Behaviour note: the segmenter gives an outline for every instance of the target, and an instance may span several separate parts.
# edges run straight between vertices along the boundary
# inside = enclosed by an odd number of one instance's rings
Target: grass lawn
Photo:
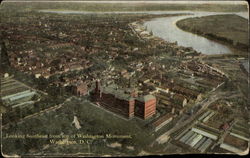
[[[73,99],[69,102],[65,103],[62,108],[31,119],[26,120],[23,122],[16,125],[14,124],[9,128],[3,130],[3,137],[5,137],[6,133],[11,134],[28,134],[33,135],[38,134],[42,135],[51,134],[58,135],[62,134],[67,135],[75,135],[80,133],[86,135],[104,135],[108,134],[117,135],[131,135],[132,138],[120,138],[98,139],[91,140],[90,145],[84,144],[58,145],[50,143],[49,139],[17,139],[3,138],[3,152],[6,154],[37,154],[41,153],[52,154],[65,154],[86,153],[91,153],[104,155],[105,154],[116,154],[121,153],[134,154],[155,139],[150,134],[150,130],[143,127],[143,120],[136,119],[127,120],[113,114],[84,101],[80,101],[76,99]],[[123,146],[118,148],[109,148],[105,145],[115,142],[123,144]],[[79,122],[82,128],[78,129],[72,124],[74,116],[77,116]],[[126,146],[132,146],[136,149],[133,151],[128,151]],[[80,138],[70,138],[70,140],[77,140]]]

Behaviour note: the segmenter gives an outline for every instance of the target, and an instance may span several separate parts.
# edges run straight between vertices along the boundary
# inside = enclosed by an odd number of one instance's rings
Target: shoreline
[[[197,35],[213,41],[219,44],[221,44],[227,47],[231,52],[227,54],[234,54],[241,55],[245,57],[248,55],[246,55],[247,53],[245,52],[248,52],[247,48],[244,50],[241,49],[231,45],[230,43],[215,38],[218,36],[214,35],[216,37],[214,38],[209,36],[204,33],[194,32],[196,31],[191,31],[190,29],[186,29],[182,27],[178,24],[180,21],[188,19],[189,18],[187,18],[176,21],[174,24],[177,28],[183,31]],[[71,13],[64,13],[67,14],[94,14],[92,13],[99,14],[134,14],[137,12],[126,11],[116,12],[118,11],[110,12],[100,12],[82,11],[62,10],[39,10],[39,12],[48,13],[57,13],[58,11],[67,12],[73,12]],[[155,18],[162,17],[181,16],[188,15],[192,15],[192,13],[175,13],[169,14],[165,13],[161,14],[148,14],[144,11],[140,11],[136,14],[144,14],[148,16],[137,21],[136,22],[143,27],[142,24],[148,20],[151,20]],[[170,42],[163,39],[159,37],[152,35],[154,36],[149,38],[155,40],[160,39],[170,44],[174,43],[176,42]],[[201,54],[209,56],[211,54],[206,54],[201,52]],[[150,12],[160,12],[158,11],[147,11]],[[143,31],[148,32],[150,31],[145,30],[141,30]],[[184,47],[185,46],[177,45],[180,47]],[[136,34],[138,35],[139,33],[137,32]],[[129,25],[131,24],[130,22]]]
[[[209,34],[205,32],[201,32],[198,30],[192,30],[190,27],[182,25],[180,23],[185,20],[189,19],[191,18],[186,18],[175,22],[176,27],[177,27],[183,31],[206,38],[213,41],[223,45],[227,47],[231,50],[233,55],[238,55],[246,57],[248,57],[248,53],[247,53],[249,49],[249,46],[245,45],[243,46],[248,48],[239,48],[239,46],[235,46],[230,43],[226,41],[224,41],[227,40],[232,40],[230,39],[224,38],[226,39],[224,40],[223,40],[217,39],[219,38],[223,38],[225,37],[221,37],[214,34],[211,34],[211,36],[207,35]]]
[[[207,56],[207,55],[197,51],[191,47],[187,47],[183,46],[177,44],[177,42],[171,42],[163,39],[159,37],[152,34],[152,32],[149,32],[143,25],[144,22],[151,19],[155,19],[151,17],[147,17],[149,18],[141,19],[139,20],[128,24],[129,26],[132,30],[138,37],[139,39],[144,40],[148,40],[153,43],[154,42],[158,42],[162,44],[165,44],[171,47],[175,47],[175,49],[183,50],[185,49],[189,49],[195,54],[194,57],[194,58],[198,58]],[[185,52],[181,52],[179,55],[178,52],[179,51],[175,52],[175,55],[180,56],[178,55],[185,56]],[[176,16],[180,16],[182,15],[178,15]],[[138,29],[139,27],[139,31]]]

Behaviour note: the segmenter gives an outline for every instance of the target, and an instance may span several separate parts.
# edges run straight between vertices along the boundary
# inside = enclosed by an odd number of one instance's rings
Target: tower
[[[100,91],[100,81],[101,80],[97,79],[95,85],[96,83],[95,89],[95,93],[99,93]]]

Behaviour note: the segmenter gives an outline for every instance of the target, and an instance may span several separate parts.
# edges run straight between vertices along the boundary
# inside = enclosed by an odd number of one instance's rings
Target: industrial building
[[[152,95],[145,95],[140,97],[135,100],[135,116],[140,117],[138,118],[146,119],[154,115],[156,111],[156,98]]]
[[[209,111],[207,111],[201,115],[198,119],[199,121],[206,122],[213,116],[215,115],[215,112],[213,111],[207,110]]]
[[[152,126],[155,130],[155,132],[162,128],[163,127],[167,124],[171,122],[173,119],[173,114],[169,113],[166,114],[162,116],[152,123]]]
[[[246,141],[250,141],[249,127],[248,127],[247,123],[239,122],[239,121],[235,123],[232,128],[230,132],[230,135],[234,136],[238,138]]]
[[[199,125],[194,125],[196,126],[192,127],[192,131],[193,131],[209,138],[213,140],[217,140],[219,136],[220,133],[217,133],[219,132],[209,127],[204,125],[198,124]]]
[[[231,152],[239,154],[247,150],[248,146],[248,141],[243,140],[229,134],[227,134],[227,135],[224,139],[223,143],[221,143],[220,147]]]
[[[7,107],[11,110],[18,107],[21,108],[31,105],[33,105],[34,101],[33,103],[32,99],[35,95],[39,95],[34,91],[30,89],[30,88],[14,79],[13,80],[13,76],[9,77],[1,78],[1,99],[6,107]]]
[[[131,118],[135,116],[136,116],[143,119],[147,119],[155,114],[156,110],[156,98],[152,95],[141,96],[141,97],[135,99],[134,97],[137,96],[134,91],[128,91],[119,89],[117,85],[113,84],[105,87],[101,87],[99,82],[97,80],[95,89],[90,93],[91,100],[101,106],[113,112],[125,117],[126,118]]]
[[[199,131],[198,131],[191,129],[187,129],[189,130],[184,130],[181,134],[176,137],[176,139],[180,141],[182,143],[187,145],[193,149],[198,151],[202,153],[206,152],[212,145],[214,143],[213,139],[212,139]]]
[[[86,83],[82,82],[78,82],[73,85],[72,86],[72,93],[77,96],[82,96],[87,95],[88,92],[88,88]]]
[[[249,128],[247,123],[246,122],[236,121],[233,125],[229,132],[226,136],[223,141],[220,145],[221,148],[231,152],[239,154],[244,152],[245,151],[249,148],[249,140],[250,142],[249,135]]]

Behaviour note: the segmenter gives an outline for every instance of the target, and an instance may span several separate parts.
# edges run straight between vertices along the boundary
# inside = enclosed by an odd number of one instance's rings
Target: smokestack
[[[95,90],[96,92],[100,91],[100,80],[98,78],[96,81],[96,85]]]

